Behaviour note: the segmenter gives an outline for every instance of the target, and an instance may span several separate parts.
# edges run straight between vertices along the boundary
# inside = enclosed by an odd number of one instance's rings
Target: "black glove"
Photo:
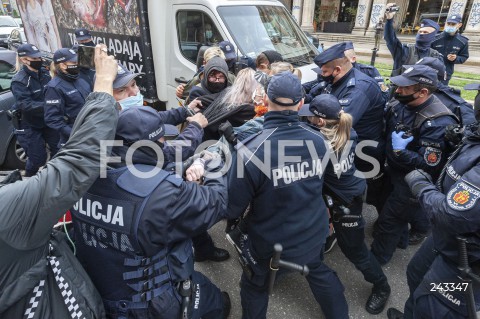
[[[432,179],[430,175],[426,172],[420,169],[417,169],[407,174],[404,179],[410,188],[411,192],[416,198],[425,187],[433,185]]]
[[[445,140],[452,143],[453,145],[457,145],[462,141],[463,137],[463,127],[457,124],[451,124],[446,127],[445,132]]]
[[[2,182],[1,180],[0,185],[5,185],[9,184],[14,183],[17,181],[21,181],[22,179],[22,177],[19,171],[20,170],[16,170],[7,175],[6,177]]]

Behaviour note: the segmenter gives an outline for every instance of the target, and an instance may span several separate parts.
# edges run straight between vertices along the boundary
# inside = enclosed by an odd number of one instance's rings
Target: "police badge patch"
[[[435,166],[440,162],[441,158],[441,151],[435,148],[431,147],[427,147],[425,150],[424,157],[424,159],[427,165],[431,166]]]
[[[472,186],[462,181],[462,182],[458,183],[455,187],[448,192],[447,197],[447,202],[448,206],[455,210],[462,211],[468,210],[473,207],[480,196],[480,189]]]

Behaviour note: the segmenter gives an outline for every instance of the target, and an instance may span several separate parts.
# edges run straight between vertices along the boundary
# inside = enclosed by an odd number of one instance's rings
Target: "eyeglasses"
[[[208,80],[210,81],[225,82],[226,79],[224,75],[220,73],[215,73],[217,74],[211,74],[208,76]]]

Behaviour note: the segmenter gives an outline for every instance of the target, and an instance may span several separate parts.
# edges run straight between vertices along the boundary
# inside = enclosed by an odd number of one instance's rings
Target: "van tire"
[[[9,144],[3,167],[9,169],[25,169],[26,161],[26,156],[25,152],[18,142],[15,136],[13,136]]]

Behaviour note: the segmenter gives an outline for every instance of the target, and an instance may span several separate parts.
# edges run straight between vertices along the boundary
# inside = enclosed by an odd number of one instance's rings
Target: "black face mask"
[[[43,64],[43,61],[41,60],[39,61],[30,61],[30,67],[38,71],[39,70],[40,70]]]
[[[80,72],[79,71],[78,65],[67,65],[67,70],[66,68],[67,73],[71,74],[72,75],[76,75]]]
[[[418,91],[408,95],[402,95],[396,92],[394,94],[394,98],[398,100],[401,103],[405,105],[406,105],[411,102],[417,99],[414,97],[415,93],[419,92]]]
[[[81,45],[85,46],[94,47],[95,47],[95,43],[93,41],[89,41],[89,42],[82,43]]]
[[[208,82],[208,90],[212,93],[218,93],[220,92],[226,87],[227,83],[225,82]]]
[[[327,76],[325,76],[321,75],[322,81],[326,82],[326,84],[333,84],[333,82],[336,76],[332,74],[334,73],[332,72],[333,73]]]

